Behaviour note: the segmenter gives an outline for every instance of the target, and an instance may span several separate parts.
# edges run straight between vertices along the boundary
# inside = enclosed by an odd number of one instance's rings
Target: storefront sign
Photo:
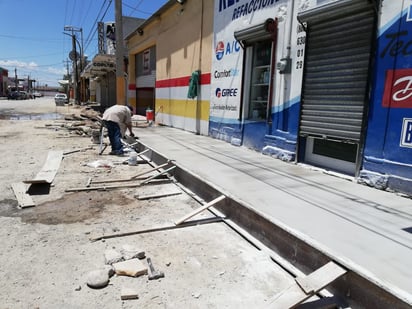
[[[411,22],[412,20],[412,2],[411,0],[408,6],[408,11],[406,19],[407,22]]]
[[[396,70],[389,70],[386,72],[386,76],[384,92],[382,102],[382,107],[401,108],[412,108],[412,69],[400,69]]]
[[[412,118],[404,118],[403,121],[401,138],[400,145],[401,147],[405,147],[412,148]]]
[[[227,9],[232,9],[232,20],[235,20],[241,17],[246,16],[255,12],[269,7],[273,5],[280,0],[250,0],[240,5],[240,0],[219,0],[219,12],[223,11]]]

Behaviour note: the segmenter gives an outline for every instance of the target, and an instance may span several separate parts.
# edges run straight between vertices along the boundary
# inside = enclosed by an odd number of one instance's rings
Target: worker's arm
[[[132,130],[132,126],[130,122],[129,124],[126,124],[128,130],[129,130],[131,138],[132,137],[134,137],[134,134]]]

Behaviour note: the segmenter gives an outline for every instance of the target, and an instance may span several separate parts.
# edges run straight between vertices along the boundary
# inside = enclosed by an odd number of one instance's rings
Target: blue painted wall
[[[295,159],[300,108],[300,98],[296,98],[280,107],[272,108],[271,119],[271,123],[251,121],[246,121],[242,122],[235,120],[219,119],[215,117],[210,117],[209,124],[209,135],[215,138],[221,139],[236,145],[241,145],[282,159],[287,161],[291,161]]]
[[[368,178],[371,173],[379,173],[386,182],[386,186],[408,193],[412,193],[411,183],[412,179],[412,22],[407,22],[405,14],[394,19],[387,28],[382,30],[378,37],[374,68],[372,93],[368,117],[368,122],[361,177]]]

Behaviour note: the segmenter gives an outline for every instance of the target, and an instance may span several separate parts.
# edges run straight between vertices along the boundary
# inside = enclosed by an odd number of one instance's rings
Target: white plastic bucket
[[[137,153],[133,151],[132,150],[129,154],[128,161],[128,165],[137,165]]]

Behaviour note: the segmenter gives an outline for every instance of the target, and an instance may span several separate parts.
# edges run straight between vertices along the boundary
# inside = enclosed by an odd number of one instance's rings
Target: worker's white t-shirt
[[[131,124],[131,113],[130,108],[124,105],[114,105],[104,111],[103,116],[103,120],[108,121],[112,121],[118,123],[121,130],[122,137],[123,136],[124,136],[127,126],[127,124]]]

